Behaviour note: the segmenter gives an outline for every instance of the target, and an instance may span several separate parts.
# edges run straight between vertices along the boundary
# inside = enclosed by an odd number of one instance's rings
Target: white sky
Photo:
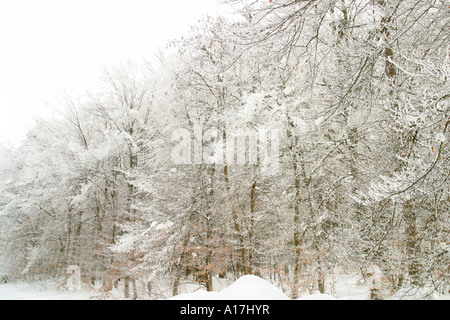
[[[103,67],[131,59],[140,59],[149,55],[165,45],[166,41],[181,35],[206,12],[213,13],[224,9],[214,0],[46,0],[0,0],[0,143],[15,145],[23,138],[33,119],[51,113],[47,104],[60,88],[83,90],[90,88],[98,81]]]

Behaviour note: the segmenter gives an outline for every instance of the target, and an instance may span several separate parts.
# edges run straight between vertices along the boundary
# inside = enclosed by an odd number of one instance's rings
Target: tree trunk
[[[147,290],[149,298],[151,298],[152,288],[152,284],[149,280],[149,282],[147,282]]]
[[[182,252],[177,266],[176,265],[176,269],[175,282],[174,280],[172,295],[176,297],[179,293],[179,287],[181,279],[183,267],[183,264],[185,260],[186,256],[186,250],[189,243],[190,237],[190,232],[188,232],[185,238],[182,248]]]
[[[138,299],[137,284],[136,278],[133,277],[132,279],[133,291],[133,300],[137,300]]]
[[[257,183],[258,182],[254,181],[251,188],[250,210],[250,221],[249,238],[249,242],[251,246],[249,249],[249,265],[248,270],[249,274],[254,274],[254,266],[253,262],[254,256],[254,242],[253,242],[255,218],[256,204],[256,189]]]
[[[124,295],[125,299],[128,299],[130,296],[129,286],[130,280],[129,276],[126,276],[124,282]]]
[[[407,257],[407,263],[408,273],[413,285],[420,285],[420,275],[419,273],[420,267],[418,259],[419,248],[418,237],[417,239],[418,233],[416,223],[416,214],[415,209],[414,200],[411,200],[404,204],[404,217],[406,225],[406,233],[407,239],[406,243]]]
[[[213,270],[212,265],[214,256],[214,252],[212,247],[213,235],[214,232],[213,227],[213,215],[214,205],[213,201],[215,192],[214,187],[214,176],[216,171],[214,166],[213,166],[210,173],[211,180],[210,187],[210,192],[206,194],[207,198],[206,200],[208,204],[207,209],[208,213],[207,214],[207,233],[206,242],[208,249],[206,260],[207,272],[206,279],[206,283],[207,291],[213,291]]]
[[[289,148],[292,156],[292,161],[294,177],[295,194],[294,207],[294,232],[293,236],[294,250],[294,273],[292,297],[294,299],[298,299],[298,293],[300,277],[301,268],[302,246],[303,231],[300,230],[301,214],[301,190],[302,188],[300,170],[300,154],[296,149],[299,143],[298,138],[293,136],[291,131],[288,129],[288,137],[291,141]],[[293,129],[295,127],[294,123],[290,119],[289,124]]]
[[[240,251],[241,262],[242,270],[244,275],[249,275],[246,246],[245,243],[245,239],[242,233],[242,227],[239,222],[239,216],[233,202],[233,197],[231,193],[231,186],[229,174],[229,167],[227,163],[226,155],[224,155],[224,164],[225,162],[224,171],[224,176],[228,193],[229,199],[231,202],[231,206],[234,228],[235,232],[236,232],[240,247],[239,249]],[[227,137],[226,130],[223,133],[223,142],[226,146]]]
[[[318,283],[319,291],[321,294],[325,294],[325,280],[321,273],[319,276],[319,277]]]

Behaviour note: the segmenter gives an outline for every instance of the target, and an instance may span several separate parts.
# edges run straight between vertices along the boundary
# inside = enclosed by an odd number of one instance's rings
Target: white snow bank
[[[298,300],[337,300],[337,299],[329,295],[325,294],[313,294],[315,295],[311,295],[307,296],[297,299]]]
[[[92,298],[93,294],[85,290],[79,290],[75,292],[71,292],[63,290],[49,289],[48,286],[41,284],[13,283],[9,283],[0,285],[0,300],[88,300]]]
[[[182,294],[173,297],[168,300],[226,300],[222,298],[221,298],[219,294],[216,292],[208,292],[204,290],[199,290],[192,293]]]
[[[336,300],[358,300],[356,301],[370,300],[364,296],[342,296],[344,297],[340,297]]]
[[[219,292],[207,292],[203,290],[192,293],[179,295],[172,298],[169,300],[289,300],[289,297],[285,295],[282,291],[275,286],[259,277],[249,275],[251,276],[244,276],[237,280],[235,283]]]
[[[243,300],[247,299],[252,300],[289,300],[289,298],[279,289],[270,283],[257,276],[244,276],[237,280],[234,284],[227,288],[221,291],[220,294],[229,300]]]

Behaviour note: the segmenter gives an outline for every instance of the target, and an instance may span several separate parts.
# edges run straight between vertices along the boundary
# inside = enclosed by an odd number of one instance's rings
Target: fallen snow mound
[[[282,291],[275,286],[259,277],[250,275],[251,276],[244,276],[238,279],[235,283],[219,292],[213,292],[199,291],[192,293],[179,295],[170,299],[173,300],[291,300]]]
[[[311,295],[307,296],[297,299],[298,300],[337,300],[337,299],[329,295],[325,294],[314,294],[316,295]]]
[[[243,300],[247,299],[252,300],[289,300],[289,298],[279,289],[270,283],[257,276],[244,276],[239,279],[233,284],[229,287],[221,291],[220,294],[229,300]]]

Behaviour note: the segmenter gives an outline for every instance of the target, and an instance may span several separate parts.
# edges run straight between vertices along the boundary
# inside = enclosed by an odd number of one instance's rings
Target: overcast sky
[[[131,59],[140,59],[149,55],[165,45],[166,41],[181,35],[206,12],[214,14],[226,9],[216,4],[216,0],[171,0],[167,1],[143,0],[0,0],[0,143],[18,144],[35,117],[48,115],[50,111],[48,103],[60,88],[82,91],[93,86],[98,81],[103,67]]]

